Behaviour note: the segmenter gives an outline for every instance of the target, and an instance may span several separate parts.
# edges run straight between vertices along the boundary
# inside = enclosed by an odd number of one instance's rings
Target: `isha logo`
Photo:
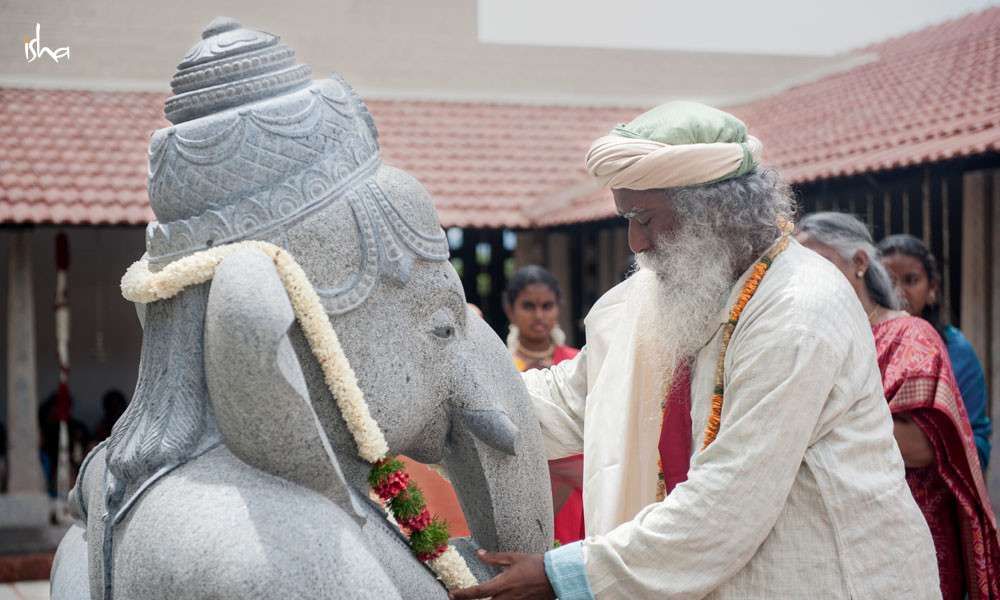
[[[58,48],[54,51],[47,47],[41,46],[40,39],[40,24],[36,22],[36,33],[35,38],[31,39],[26,35],[24,39],[24,51],[27,62],[31,63],[41,56],[48,55],[54,62],[58,63],[60,58],[70,59],[70,47],[66,47]]]

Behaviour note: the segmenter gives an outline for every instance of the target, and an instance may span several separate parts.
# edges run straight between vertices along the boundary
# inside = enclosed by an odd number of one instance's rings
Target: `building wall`
[[[719,104],[734,103],[841,66],[858,63],[856,57],[794,56],[544,47],[479,43],[475,0],[385,0],[373,1],[341,0],[292,4],[258,0],[175,0],[171,2],[146,2],[47,0],[5,0],[1,5],[0,38],[6,42],[0,55],[0,78],[79,82],[123,88],[123,84],[154,86],[165,91],[177,64],[214,16],[232,16],[248,26],[273,32],[297,50],[299,60],[313,66],[316,78],[337,70],[365,96],[402,94],[443,98],[651,105],[668,98],[695,98]],[[36,22],[41,26],[41,44],[53,48],[70,46],[70,57],[57,64],[46,58],[27,63],[19,41],[34,34]]]
[[[70,249],[70,267],[68,273],[71,320],[70,358],[71,362],[70,389],[74,399],[73,415],[92,430],[102,417],[101,398],[108,389],[117,388],[130,398],[135,384],[141,341],[141,330],[133,306],[122,298],[119,289],[119,281],[126,268],[145,250],[143,228],[89,227],[66,228]],[[58,379],[53,312],[55,288],[55,238],[59,229],[39,226],[32,229],[33,245],[32,254],[34,282],[35,325],[39,403],[56,389]],[[3,288],[0,298],[0,363],[0,421],[6,421],[6,295],[8,260],[7,250],[13,229],[0,228],[0,284]]]

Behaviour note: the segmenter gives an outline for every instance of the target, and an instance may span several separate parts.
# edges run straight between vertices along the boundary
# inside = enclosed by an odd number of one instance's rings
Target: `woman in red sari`
[[[995,520],[983,479],[972,431],[942,339],[927,321],[898,310],[898,302],[888,274],[877,260],[872,238],[864,224],[851,216],[838,213],[817,213],[803,218],[797,229],[797,240],[837,265],[854,287],[872,325],[884,390],[894,421],[894,433],[906,467],[907,482],[928,523],[937,551],[942,597],[946,600],[969,598],[973,600],[1000,598],[1000,547]]]
[[[511,279],[504,294],[504,310],[510,322],[510,333],[506,341],[518,371],[545,368],[574,357],[579,350],[563,344],[565,336],[558,326],[560,291],[558,283],[554,276],[542,267],[531,265],[519,269]],[[582,454],[555,460],[549,463],[555,513],[555,537],[562,545],[584,538],[582,490]]]

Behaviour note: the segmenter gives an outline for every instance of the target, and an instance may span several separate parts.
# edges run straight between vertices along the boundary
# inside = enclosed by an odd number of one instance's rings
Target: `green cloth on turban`
[[[617,126],[612,132],[624,137],[645,139],[672,145],[711,143],[742,143],[746,141],[747,129],[744,123],[731,114],[700,103],[685,101],[673,101],[658,106],[640,115],[628,123]]]

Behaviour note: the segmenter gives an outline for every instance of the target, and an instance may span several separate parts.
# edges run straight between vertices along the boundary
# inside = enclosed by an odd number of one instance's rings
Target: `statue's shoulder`
[[[123,531],[116,537],[116,554],[133,557],[116,565],[116,587],[124,597],[147,598],[400,598],[399,594],[364,541],[357,523],[340,507],[314,491],[270,475],[243,463],[222,445],[158,481],[133,510]],[[358,589],[358,594],[344,594],[344,590]]]

